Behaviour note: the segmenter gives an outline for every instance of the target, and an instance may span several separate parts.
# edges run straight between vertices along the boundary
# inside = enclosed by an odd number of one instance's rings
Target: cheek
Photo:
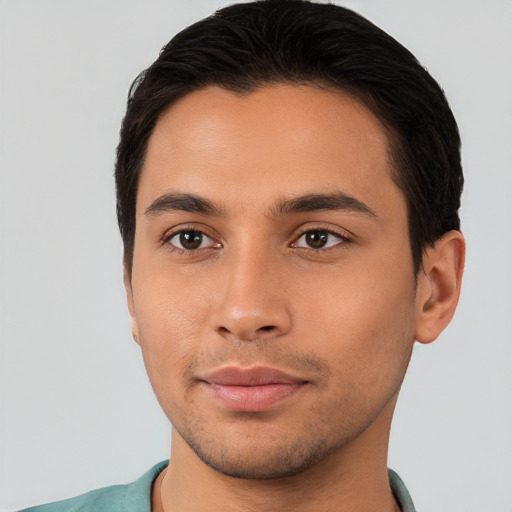
[[[303,335],[299,337],[309,339],[320,356],[330,361],[333,374],[348,382],[360,382],[362,386],[372,383],[382,384],[387,378],[392,380],[404,373],[409,359],[414,337],[414,280],[412,274],[404,276],[403,268],[392,265],[374,266],[365,266],[366,272],[347,272],[343,269],[323,280],[323,287],[315,289],[311,282],[306,301],[302,301],[305,306],[300,314]],[[309,304],[322,304],[317,308],[310,308]]]
[[[178,283],[176,279],[170,279],[168,275],[150,276],[146,274],[140,276],[134,273],[133,280],[135,314],[140,334],[140,343],[147,371],[157,396],[162,392],[166,393],[171,388],[176,388],[186,368],[192,363],[197,352],[207,314],[206,292],[197,287],[188,287]],[[168,386],[168,382],[174,382],[174,386]]]

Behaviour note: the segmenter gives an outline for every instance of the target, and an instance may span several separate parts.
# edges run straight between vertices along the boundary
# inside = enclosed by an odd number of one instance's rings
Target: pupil
[[[321,248],[327,244],[328,238],[328,233],[320,231],[316,231],[314,232],[310,232],[306,234],[306,241],[309,246],[316,249]]]
[[[186,249],[196,249],[200,247],[202,242],[202,233],[195,231],[187,231],[180,234],[180,242],[182,246]]]

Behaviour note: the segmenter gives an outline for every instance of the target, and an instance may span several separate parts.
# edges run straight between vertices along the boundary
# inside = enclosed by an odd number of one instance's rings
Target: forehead
[[[172,105],[162,114],[150,138],[140,181],[137,202],[138,214],[157,197],[170,188],[239,203],[250,193],[254,201],[267,199],[271,202],[278,195],[299,195],[304,193],[338,191],[375,200],[387,189],[396,195],[397,189],[390,177],[389,141],[386,130],[377,118],[362,104],[347,94],[315,88],[310,86],[276,85],[258,89],[248,94],[239,95],[218,87],[210,87],[190,93]]]

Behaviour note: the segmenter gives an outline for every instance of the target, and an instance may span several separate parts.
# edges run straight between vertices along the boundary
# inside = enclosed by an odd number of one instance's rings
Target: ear
[[[423,256],[423,267],[419,270],[416,297],[416,306],[417,304],[415,339],[422,343],[429,343],[435,340],[449,323],[454,315],[459,298],[465,258],[465,239],[459,231],[449,231],[438,240],[433,247],[428,247]]]
[[[131,320],[131,324],[132,336],[136,343],[140,345],[140,333],[138,323],[136,318],[135,311],[133,292],[131,276],[131,273],[129,269],[125,258],[123,258],[123,280],[125,289],[128,308]]]

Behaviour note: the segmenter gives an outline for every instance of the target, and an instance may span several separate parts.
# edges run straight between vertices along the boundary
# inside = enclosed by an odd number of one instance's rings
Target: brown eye
[[[295,245],[297,247],[313,249],[321,249],[331,247],[339,244],[346,240],[343,236],[324,230],[311,230],[302,234],[297,241]]]
[[[310,247],[316,249],[322,248],[327,244],[328,240],[328,233],[324,232],[309,232],[304,235],[305,243]]]
[[[170,239],[170,243],[174,246],[179,249],[186,250],[194,250],[201,249],[207,247],[212,246],[213,240],[202,232],[194,230],[187,230],[185,231],[181,231],[177,233]]]

